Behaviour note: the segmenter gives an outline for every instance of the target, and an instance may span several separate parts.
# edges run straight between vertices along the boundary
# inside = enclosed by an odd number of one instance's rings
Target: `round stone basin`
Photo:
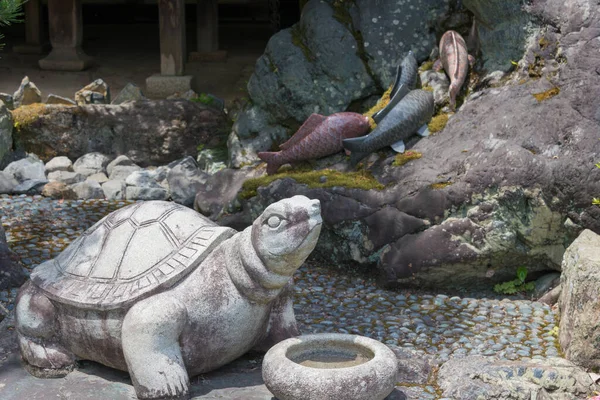
[[[382,400],[392,392],[395,386],[397,371],[397,360],[395,354],[385,345],[375,340],[363,336],[343,334],[313,334],[287,339],[272,347],[264,357],[262,375],[267,388],[280,400]]]

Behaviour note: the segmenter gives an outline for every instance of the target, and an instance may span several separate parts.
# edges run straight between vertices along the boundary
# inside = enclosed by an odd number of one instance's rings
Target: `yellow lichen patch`
[[[47,114],[47,108],[45,104],[39,103],[35,103],[33,104],[19,107],[16,109],[11,111],[13,118],[14,123],[14,127],[18,130],[23,127],[29,125],[37,120],[40,116]]]
[[[391,92],[393,87],[391,85],[390,88],[384,92],[377,104],[370,109],[362,115],[369,117],[370,121],[371,129],[375,129],[376,125],[375,121],[372,118],[373,115],[384,108],[390,102],[390,98]]]
[[[446,113],[442,113],[442,114],[437,115],[432,118],[428,125],[428,127],[430,134],[433,134],[442,131],[445,127],[449,119],[450,114]]]
[[[420,66],[419,71],[421,72],[428,71],[433,69],[434,61],[426,61]]]
[[[437,183],[434,183],[430,185],[431,188],[435,190],[438,190],[443,189],[453,184],[451,183],[453,182],[441,182]]]
[[[541,102],[557,95],[560,93],[560,89],[557,87],[555,87],[551,89],[544,92],[538,93],[533,95],[539,103],[540,102]]]
[[[427,85],[423,85],[422,88],[422,90],[428,91],[433,93],[434,92],[434,88],[431,86]]]
[[[415,151],[405,151],[407,152],[401,154],[397,154],[392,165],[395,166],[402,166],[409,162],[413,160],[419,159],[422,157],[422,153]]]
[[[284,178],[291,178],[301,184],[306,184],[310,188],[318,188],[341,187],[356,189],[369,190],[373,189],[378,190],[382,190],[385,186],[378,182],[369,171],[364,171],[345,173],[328,169],[322,170],[307,170],[299,171],[297,170],[279,173],[274,175],[269,175],[247,180],[243,185],[239,197],[243,199],[247,199],[256,196],[258,187],[265,187],[276,180]]]

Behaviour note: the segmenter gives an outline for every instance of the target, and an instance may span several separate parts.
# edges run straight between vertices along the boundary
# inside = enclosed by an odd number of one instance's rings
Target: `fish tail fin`
[[[366,139],[366,136],[344,139],[343,142],[344,147],[351,152],[350,158],[350,162],[352,166],[356,166],[359,162],[369,154],[368,152],[363,152],[361,148],[363,144]]]
[[[275,174],[281,165],[282,165],[279,159],[279,152],[259,152],[257,155],[259,158],[267,163],[267,175],[271,175]]]

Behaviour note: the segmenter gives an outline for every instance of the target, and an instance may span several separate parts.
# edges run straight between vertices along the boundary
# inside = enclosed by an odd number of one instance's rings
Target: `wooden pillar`
[[[41,0],[29,0],[24,4],[25,20],[25,26],[26,40],[24,44],[12,46],[15,53],[26,54],[43,54],[46,48],[44,41],[42,17],[42,10]]]
[[[225,60],[228,52],[219,50],[218,21],[218,0],[197,0],[197,51],[190,53],[190,61],[221,61]]]
[[[213,52],[218,50],[218,0],[197,0],[197,52],[204,53]]]
[[[161,75],[182,76],[184,72],[184,66],[186,58],[185,15],[185,0],[159,0],[159,21],[160,41],[161,63]]]
[[[85,54],[81,48],[83,28],[81,6],[81,0],[48,0],[50,42],[52,46],[52,51],[47,57],[39,61],[39,64],[42,69],[52,70],[75,71],[83,70],[91,65],[91,58]]]
[[[186,56],[185,15],[185,0],[158,0],[159,14],[159,22],[161,69],[160,74],[151,76],[146,79],[146,94],[151,98],[163,98],[175,94],[183,94],[190,90],[192,84],[193,76],[188,75],[184,75]]]

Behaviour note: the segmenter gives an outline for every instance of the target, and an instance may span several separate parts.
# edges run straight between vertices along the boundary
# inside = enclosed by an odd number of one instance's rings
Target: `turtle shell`
[[[31,275],[32,282],[43,290],[51,299],[81,308],[105,310],[124,307],[174,285],[199,265],[216,246],[237,232],[233,229],[219,226],[191,209],[171,202],[159,201],[148,201],[130,205],[109,214],[85,232],[54,259],[45,262],[36,267]]]

